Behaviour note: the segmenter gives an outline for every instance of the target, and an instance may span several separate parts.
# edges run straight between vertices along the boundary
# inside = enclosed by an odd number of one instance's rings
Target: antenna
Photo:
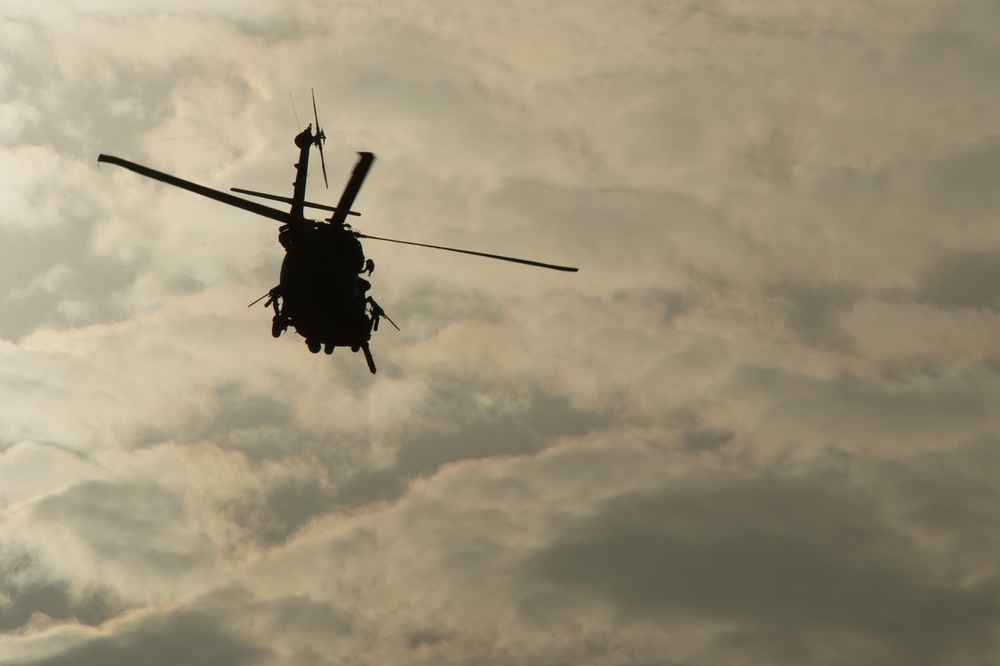
[[[289,96],[295,117],[299,132],[301,132],[301,125],[298,117],[297,112],[291,92],[289,92]]]

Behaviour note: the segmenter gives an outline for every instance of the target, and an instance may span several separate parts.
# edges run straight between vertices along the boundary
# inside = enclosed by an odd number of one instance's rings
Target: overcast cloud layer
[[[670,1],[216,2],[4,1],[0,21],[0,663],[10,666],[440,664],[916,665],[1000,663],[1000,140],[1000,2],[993,0]],[[581,266],[575,275],[368,241],[374,295],[403,331],[384,328],[373,340],[377,377],[349,350],[314,357],[297,336],[270,338],[268,311],[248,304],[275,284],[282,255],[272,223],[95,161],[99,152],[117,155],[214,187],[290,193],[297,121],[308,122],[310,88],[316,89],[332,189],[313,173],[309,198],[334,203],[360,149],[379,156],[355,205],[363,232]]]

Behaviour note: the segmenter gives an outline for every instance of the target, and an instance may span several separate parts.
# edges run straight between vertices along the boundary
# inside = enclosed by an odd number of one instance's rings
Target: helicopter
[[[374,270],[374,262],[364,256],[361,239],[377,240],[461,253],[560,271],[577,272],[577,268],[482,252],[368,235],[353,229],[346,218],[361,215],[351,209],[375,158],[373,152],[358,152],[358,159],[336,207],[306,201],[306,186],[311,148],[318,147],[325,185],[329,188],[323,149],[326,137],[319,123],[315,95],[313,91],[314,131],[311,123],[293,138],[299,154],[291,198],[234,187],[229,191],[288,204],[288,212],[176,177],[112,155],[100,154],[97,162],[116,165],[150,178],[279,222],[278,240],[285,251],[277,285],[251,304],[265,300],[264,306],[273,308],[271,335],[278,339],[290,326],[303,337],[310,352],[331,354],[339,346],[363,351],[370,373],[378,372],[370,348],[370,340],[383,318],[400,329],[370,295],[371,284],[368,279]],[[305,217],[306,207],[331,212],[330,218],[318,221]]]

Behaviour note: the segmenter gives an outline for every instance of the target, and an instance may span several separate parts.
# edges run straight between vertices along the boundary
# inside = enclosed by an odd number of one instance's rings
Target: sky
[[[995,0],[640,1],[322,0],[4,0],[0,21],[0,664],[7,666],[187,666],[584,664],[588,665],[1000,665],[1000,186],[1000,3]],[[372,341],[378,375],[347,349],[312,356],[297,335],[271,339],[269,310],[248,304],[276,284],[282,253],[272,222],[96,161],[105,152],[219,189],[239,187],[290,195],[299,124],[310,122],[310,89],[315,89],[331,186],[312,172],[308,199],[334,204],[360,150],[378,155],[354,207],[363,233],[580,266],[574,275],[368,240],[374,296],[402,331],[383,326]]]

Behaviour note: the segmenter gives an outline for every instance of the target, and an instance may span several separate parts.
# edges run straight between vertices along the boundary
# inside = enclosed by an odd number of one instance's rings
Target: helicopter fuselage
[[[355,351],[367,345],[371,337],[373,322],[367,294],[371,284],[359,275],[365,268],[365,260],[361,244],[347,229],[334,227],[330,224],[307,221],[298,229],[286,224],[279,233],[279,239],[286,252],[281,268],[279,285],[271,291],[275,313],[272,332],[276,337],[290,325],[304,338],[311,351],[318,352],[321,346],[330,354],[335,346],[351,347]]]
[[[309,350],[316,354],[322,347],[329,355],[337,345],[349,347],[354,351],[363,350],[370,369],[374,374],[375,368],[368,345],[381,310],[366,294],[371,284],[359,275],[367,267],[361,243],[345,222],[350,206],[374,158],[372,153],[364,153],[341,198],[342,209],[336,209],[329,221],[319,222],[304,217],[306,180],[310,151],[313,145],[322,146],[322,130],[313,135],[311,125],[295,137],[295,144],[300,149],[288,221],[280,228],[278,238],[286,253],[280,272],[279,284],[269,292],[269,304],[273,306],[272,336],[279,337],[290,325],[305,339]]]

